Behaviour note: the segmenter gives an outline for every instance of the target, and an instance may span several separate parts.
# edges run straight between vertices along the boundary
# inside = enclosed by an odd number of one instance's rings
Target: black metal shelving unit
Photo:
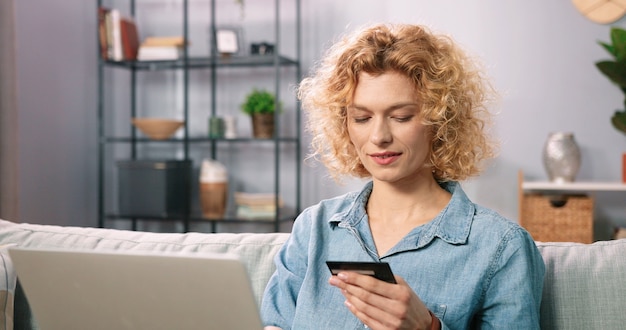
[[[219,84],[218,71],[224,68],[265,68],[269,71],[274,70],[273,75],[277,109],[280,101],[281,70],[285,68],[293,68],[295,83],[301,78],[301,45],[300,41],[301,29],[301,7],[300,0],[274,0],[275,29],[273,54],[263,55],[232,56],[225,58],[216,53],[215,47],[211,47],[211,53],[205,57],[189,56],[188,47],[184,47],[180,59],[161,61],[114,61],[103,59],[98,51],[99,57],[97,74],[98,86],[97,120],[98,124],[98,227],[106,227],[109,220],[131,220],[133,230],[137,229],[137,223],[144,220],[171,221],[181,222],[186,233],[192,224],[211,222],[211,232],[216,232],[217,225],[221,223],[251,223],[267,225],[273,231],[279,231],[281,223],[294,220],[301,208],[301,148],[300,105],[296,101],[295,118],[295,136],[280,136],[281,119],[279,111],[275,112],[275,131],[274,138],[268,139],[246,138],[211,138],[207,136],[191,136],[189,128],[190,116],[189,94],[190,86],[190,70],[209,70],[211,100],[207,115],[214,116],[218,114],[216,102],[217,86]],[[139,159],[138,147],[147,144],[172,144],[181,149],[183,155],[182,160],[189,160],[192,148],[209,146],[211,158],[217,159],[217,150],[219,146],[225,145],[237,147],[237,144],[271,145],[274,155],[273,171],[275,200],[277,212],[273,219],[263,220],[254,220],[240,219],[228,216],[220,219],[206,219],[200,214],[193,214],[190,207],[183,215],[165,216],[145,214],[121,214],[115,210],[107,208],[105,185],[107,181],[115,179],[107,176],[107,166],[113,167],[114,159],[107,159],[107,149],[122,145],[129,149],[128,159],[134,160]],[[105,91],[107,87],[105,81],[105,70],[124,70],[129,72],[130,88],[129,110],[131,119],[137,115],[137,76],[143,72],[169,70],[181,70],[183,74],[183,115],[184,123],[182,137],[156,141],[140,136],[135,128],[129,123],[130,128],[128,136],[107,135],[106,120],[107,113]],[[295,186],[295,204],[285,215],[279,205],[281,164],[284,156],[281,148],[291,144],[295,160],[295,176],[292,181]],[[293,1],[295,10],[295,59],[281,54],[281,1]],[[182,33],[184,40],[189,40],[189,0],[181,0],[183,24]],[[207,18],[211,31],[215,32],[218,9],[216,5],[217,0],[206,0],[210,5],[210,13]],[[142,0],[132,0],[128,2],[130,15],[135,18],[136,4]],[[98,7],[107,7],[104,0],[97,0]]]

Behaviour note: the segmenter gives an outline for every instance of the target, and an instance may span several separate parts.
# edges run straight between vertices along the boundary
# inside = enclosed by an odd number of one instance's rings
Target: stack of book
[[[158,36],[145,38],[143,42],[139,43],[140,39],[137,26],[133,19],[122,15],[118,9],[111,9],[103,7],[99,7],[98,12],[98,26],[100,49],[102,59],[116,61],[132,61],[139,60],[144,61],[167,60],[175,60],[180,58],[182,53],[182,49],[186,44],[183,37],[179,36]]]
[[[101,57],[106,60],[121,61],[131,61],[137,59],[139,44],[139,38],[136,24],[132,18],[122,16],[119,10],[115,9],[110,9],[103,7],[98,7],[98,28]]]
[[[282,207],[283,203],[282,199],[278,198],[278,206],[276,199],[276,195],[271,193],[255,193],[235,192],[234,196],[237,208],[236,214],[238,218],[258,220],[265,220],[275,218],[277,211],[277,206]]]
[[[175,60],[180,58],[186,42],[182,36],[165,36],[163,37],[148,37],[142,42],[138,52],[138,60],[146,61],[155,60]]]

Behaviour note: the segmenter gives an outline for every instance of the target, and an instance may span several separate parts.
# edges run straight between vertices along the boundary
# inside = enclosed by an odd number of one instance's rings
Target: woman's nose
[[[378,145],[386,144],[391,142],[392,138],[391,129],[390,131],[389,123],[384,119],[379,120],[375,120],[374,124],[370,133],[370,140],[373,144]]]

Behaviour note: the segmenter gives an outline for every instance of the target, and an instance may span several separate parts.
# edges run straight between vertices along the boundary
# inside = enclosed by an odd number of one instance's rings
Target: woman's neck
[[[452,195],[441,187],[431,175],[412,182],[392,183],[378,181],[374,180],[372,192],[369,198],[367,206],[367,212],[369,216],[385,223],[394,224],[410,223],[420,225],[430,221],[447,205]]]
[[[374,181],[374,186],[366,207],[371,233],[379,255],[383,255],[415,228],[429,222],[443,210],[451,199],[451,194],[441,187],[433,178],[417,184],[413,187],[408,187],[404,184],[398,185],[378,181]]]

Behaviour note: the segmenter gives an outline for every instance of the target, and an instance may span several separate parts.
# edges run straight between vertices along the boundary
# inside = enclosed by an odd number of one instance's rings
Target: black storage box
[[[192,164],[192,160],[125,160],[117,162],[119,173],[119,211],[121,216],[138,217],[153,216],[157,217],[180,216],[189,214]]]

